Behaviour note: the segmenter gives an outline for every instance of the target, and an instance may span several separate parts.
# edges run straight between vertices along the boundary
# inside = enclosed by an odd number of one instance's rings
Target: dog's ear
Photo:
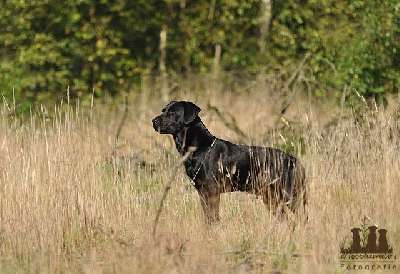
[[[188,124],[194,121],[198,115],[198,114],[201,110],[198,106],[191,102],[183,101],[184,115],[183,114],[184,123],[187,124]]]

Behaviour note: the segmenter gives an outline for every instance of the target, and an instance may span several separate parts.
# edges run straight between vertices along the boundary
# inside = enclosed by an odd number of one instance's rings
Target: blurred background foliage
[[[68,1],[50,0],[5,0],[0,2],[0,91],[5,98],[19,101],[22,110],[35,102],[49,100],[59,100],[65,96],[67,88],[72,97],[88,98],[93,94],[101,98],[106,94],[115,95],[132,90],[140,84],[146,76],[156,77],[163,73],[171,75],[183,75],[211,72],[217,68],[225,73],[242,73],[254,76],[261,73],[274,73],[293,70],[308,53],[310,57],[303,78],[314,96],[345,98],[347,103],[354,104],[360,96],[384,102],[387,94],[398,92],[400,87],[400,0],[355,0],[351,1],[323,0],[231,0],[190,1],[186,0],[96,0],[72,0]],[[164,54],[161,38],[163,34],[166,38]]]

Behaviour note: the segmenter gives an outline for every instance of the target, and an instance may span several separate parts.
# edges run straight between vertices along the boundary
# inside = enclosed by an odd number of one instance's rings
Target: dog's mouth
[[[156,132],[161,133],[161,124],[159,119],[156,118],[152,120],[153,127]]]

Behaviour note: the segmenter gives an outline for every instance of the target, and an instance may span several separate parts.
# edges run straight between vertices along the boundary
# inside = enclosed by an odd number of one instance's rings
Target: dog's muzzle
[[[159,117],[157,117],[152,120],[153,128],[156,130],[154,131],[160,132],[161,121]]]

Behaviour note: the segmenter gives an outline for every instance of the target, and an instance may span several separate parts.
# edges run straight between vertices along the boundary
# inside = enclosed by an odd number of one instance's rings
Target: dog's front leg
[[[199,193],[200,201],[206,220],[207,223],[209,224],[218,222],[220,219],[219,215],[220,193],[208,191],[200,190],[197,192]]]

